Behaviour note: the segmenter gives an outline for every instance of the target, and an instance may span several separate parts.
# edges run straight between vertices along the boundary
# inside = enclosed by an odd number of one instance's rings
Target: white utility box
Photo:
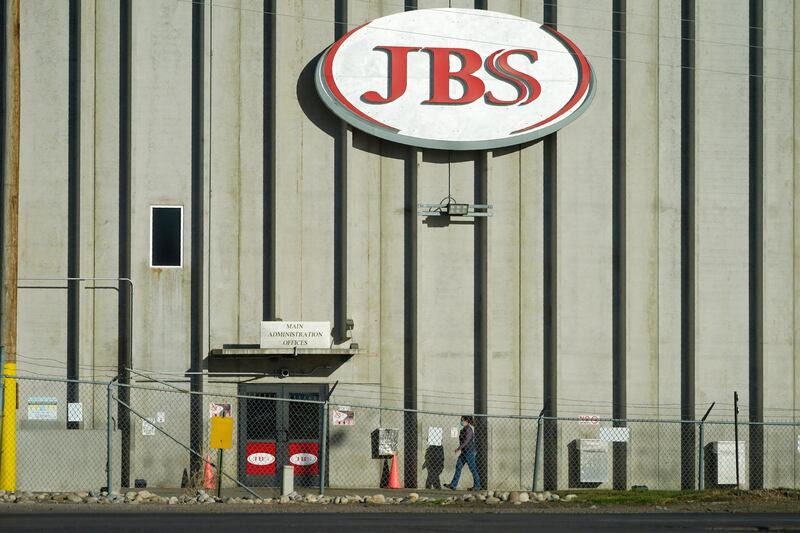
[[[598,439],[577,439],[576,442],[577,457],[579,466],[579,479],[580,483],[604,483],[608,481],[609,460],[608,447],[608,442]]]
[[[715,467],[716,472],[711,472],[711,475],[716,477],[716,485],[736,485],[736,446],[735,441],[716,441],[711,443],[711,453],[715,456],[711,462],[710,466]],[[738,458],[739,466],[739,476],[741,485],[745,485],[745,445],[744,441],[739,441],[739,454]]]

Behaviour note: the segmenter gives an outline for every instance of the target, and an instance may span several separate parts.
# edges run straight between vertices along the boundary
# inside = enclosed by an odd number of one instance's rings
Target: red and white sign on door
[[[332,111],[357,128],[390,140],[422,147],[460,150],[487,149],[524,143],[555,131],[577,117],[590,104],[594,86],[591,65],[575,43],[554,29],[519,17],[483,10],[429,9],[405,12],[377,19],[349,32],[324,53],[317,66],[316,81],[318,92]]]
[[[248,442],[245,449],[246,459],[246,475],[265,475],[274,476],[276,473],[276,442]]]
[[[290,442],[288,446],[289,458],[289,463],[293,465],[295,475],[318,475],[319,471],[319,445],[315,442]]]

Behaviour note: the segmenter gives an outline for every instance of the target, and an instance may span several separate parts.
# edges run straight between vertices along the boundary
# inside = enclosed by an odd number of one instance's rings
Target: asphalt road
[[[648,532],[800,531],[800,515],[776,514],[683,514],[673,513],[624,514],[432,513],[222,513],[107,513],[47,512],[43,513],[0,513],[0,532],[154,532],[158,531],[204,533],[223,533],[267,531],[360,533],[419,532],[462,532],[474,531],[484,533],[499,531],[503,533],[540,531],[573,533],[581,531]]]

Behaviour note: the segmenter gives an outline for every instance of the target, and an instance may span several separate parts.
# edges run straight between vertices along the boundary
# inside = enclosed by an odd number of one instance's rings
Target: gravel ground
[[[97,491],[53,493],[8,492],[0,491],[0,513],[37,512],[48,510],[63,512],[109,511],[118,512],[160,511],[179,512],[325,512],[492,512],[579,513],[704,512],[727,513],[750,512],[779,512],[800,513],[800,492],[787,490],[682,492],[597,491],[572,493],[483,491],[475,493],[449,493],[422,495],[412,492],[385,494],[357,494],[340,491],[327,495],[293,493],[287,496],[260,498],[239,494],[218,498],[204,491],[169,491],[131,490],[117,494]]]

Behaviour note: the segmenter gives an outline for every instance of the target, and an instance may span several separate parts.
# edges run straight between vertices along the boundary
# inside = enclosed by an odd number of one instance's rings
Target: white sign
[[[315,78],[318,92],[327,106],[343,120],[368,133],[393,141],[426,148],[457,150],[489,149],[520,144],[542,137],[559,129],[577,117],[588,107],[594,92],[593,70],[586,57],[570,39],[552,28],[520,17],[484,10],[442,8],[413,10],[382,17],[351,31],[330,47],[318,61]]]
[[[154,423],[155,423],[154,419],[150,418],[146,420],[142,420],[142,436],[154,436],[156,432]]]
[[[220,416],[231,417],[232,412],[231,408],[231,404],[227,403],[223,403],[209,402],[209,418],[212,418],[216,416]]]
[[[629,427],[604,427],[599,429],[599,439],[604,441],[615,442],[628,442],[630,433]]]
[[[429,427],[428,429],[427,444],[430,446],[442,446],[443,436],[443,428],[437,427]]]
[[[296,321],[292,322],[278,321],[261,322],[261,348],[319,348],[326,349],[330,348],[332,343],[330,322],[320,322]]]
[[[459,438],[459,429],[455,427],[451,427],[451,429],[450,434],[451,438],[455,438],[455,439]]]
[[[350,426],[354,426],[354,411],[350,407],[346,406],[340,406],[332,412],[332,417],[333,425]]]
[[[275,457],[271,454],[264,452],[256,452],[247,456],[247,462],[254,465],[259,466],[264,466],[269,465],[275,462]]]
[[[68,403],[68,422],[83,422],[83,414],[82,403]]]
[[[54,397],[30,397],[27,402],[27,414],[29,420],[57,420],[57,408],[58,400]]]
[[[311,465],[317,462],[317,458],[315,455],[308,453],[296,453],[289,458],[289,462],[294,465],[301,466],[306,466]]]

